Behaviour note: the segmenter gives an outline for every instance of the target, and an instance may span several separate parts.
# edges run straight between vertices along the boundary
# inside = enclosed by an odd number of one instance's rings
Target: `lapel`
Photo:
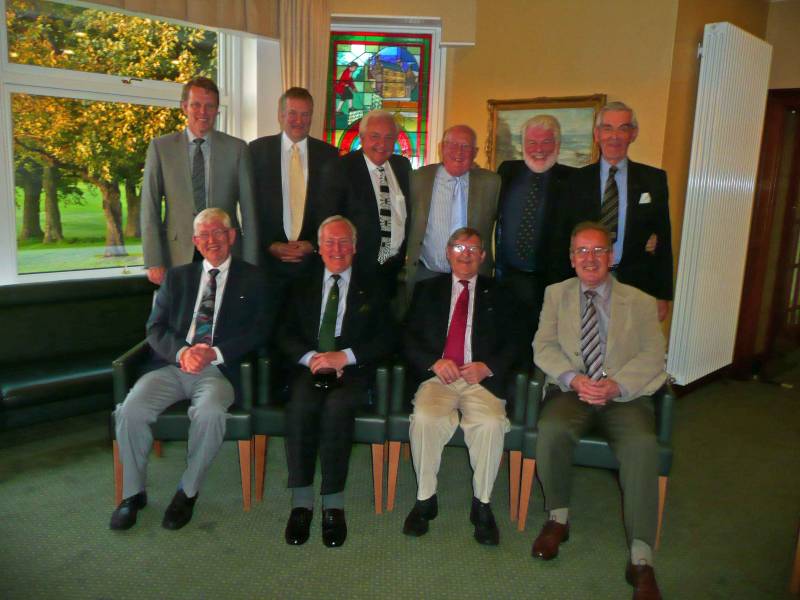
[[[559,317],[559,324],[564,324],[566,328],[564,336],[566,342],[574,349],[580,350],[580,339],[581,335],[580,328],[581,319],[580,298],[580,280],[575,278],[571,280],[571,284],[565,291],[560,310],[564,312]],[[569,350],[573,352],[576,350]],[[580,362],[580,355],[578,359]]]
[[[612,367],[615,364],[614,355],[618,345],[624,342],[628,328],[627,322],[630,317],[629,297],[620,292],[619,286],[613,276],[611,279],[611,297],[609,321],[606,344],[606,354],[604,358],[604,363]]]
[[[322,296],[324,267],[318,264],[312,272],[313,274],[310,283],[310,289],[308,294],[304,294],[303,298],[307,304],[301,314],[306,315],[304,321],[306,330],[305,335],[306,339],[312,340],[316,341],[318,339],[323,299]]]
[[[180,132],[176,132],[170,141],[172,151],[164,153],[164,161],[172,164],[163,171],[173,170],[173,172],[182,174],[183,186],[189,199],[186,201],[194,207],[194,203],[192,193],[192,183],[191,179],[192,167],[189,155],[189,147],[187,134],[185,130]]]
[[[439,278],[437,282],[437,288],[433,296],[434,301],[434,305],[430,307],[430,312],[433,326],[431,330],[430,334],[443,349],[446,342],[447,334],[449,326],[449,315],[452,285],[452,275],[447,275]]]
[[[435,179],[440,163],[438,163],[428,168],[424,168],[417,171],[413,174],[419,179],[420,195],[418,196],[419,204],[413,208],[416,212],[416,219],[418,226],[421,230],[420,243],[424,239],[425,229],[429,215],[434,183]]]
[[[201,279],[202,269],[202,262],[199,261],[192,264],[192,268],[187,271],[187,280],[184,287],[185,291],[185,299],[178,308],[178,313],[180,316],[179,329],[185,339],[191,326],[196,301]]]
[[[224,329],[226,319],[231,310],[236,310],[236,300],[240,294],[242,277],[240,274],[241,265],[236,259],[232,259],[230,264],[226,282],[220,301],[222,302],[216,321],[215,328],[215,339]]]
[[[484,323],[488,318],[488,313],[495,309],[489,299],[490,293],[488,282],[484,277],[479,275],[476,281],[475,293],[473,311],[472,342],[473,348],[473,357],[477,349],[482,345],[477,340],[476,331],[478,334],[488,332],[488,323],[484,327]]]
[[[212,129],[207,136],[211,143],[211,152],[209,164],[210,175],[208,179],[207,206],[214,206],[214,182],[220,181],[223,176],[222,169],[223,149],[220,147],[223,143],[222,137],[218,135],[216,131]],[[231,214],[231,219],[235,222],[237,217]]]
[[[363,208],[367,211],[371,225],[376,231],[380,231],[379,215],[378,214],[377,201],[368,166],[362,151],[358,151],[357,157],[354,157],[355,185],[361,189],[361,195],[363,199]]]
[[[625,247],[631,238],[628,234],[633,220],[632,216],[638,211],[638,205],[640,197],[644,189],[639,174],[638,165],[628,158],[627,175],[627,203],[626,216],[625,239]],[[627,251],[627,248],[623,248],[623,257]]]
[[[359,318],[362,307],[364,307],[367,298],[364,290],[358,285],[357,278],[351,269],[351,277],[347,295],[346,308],[342,325],[341,338],[346,339],[358,339],[358,332],[362,324]],[[374,333],[379,335],[379,332]]]
[[[467,225],[472,228],[479,229],[481,219],[479,213],[482,204],[480,201],[482,183],[483,179],[478,169],[474,168],[469,171],[469,187],[467,203],[468,203],[467,209],[468,213],[467,218]]]

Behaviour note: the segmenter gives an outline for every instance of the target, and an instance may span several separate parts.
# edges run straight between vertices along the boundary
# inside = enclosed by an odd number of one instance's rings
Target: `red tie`
[[[463,287],[458,297],[452,315],[443,354],[443,358],[452,360],[459,366],[464,365],[464,353],[469,297],[468,280],[458,280]]]

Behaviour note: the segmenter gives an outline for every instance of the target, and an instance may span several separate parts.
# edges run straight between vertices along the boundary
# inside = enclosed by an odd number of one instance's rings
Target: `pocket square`
[[[643,193],[642,193],[639,200],[639,204],[650,204],[652,201],[650,194],[647,192]]]

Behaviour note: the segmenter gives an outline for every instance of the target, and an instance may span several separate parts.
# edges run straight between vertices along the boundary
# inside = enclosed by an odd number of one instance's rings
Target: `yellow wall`
[[[766,40],[773,45],[773,62],[770,77],[770,88],[800,88],[800,0],[787,0],[770,4],[766,32]]]

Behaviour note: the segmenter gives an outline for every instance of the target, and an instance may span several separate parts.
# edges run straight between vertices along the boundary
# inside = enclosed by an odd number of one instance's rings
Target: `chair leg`
[[[397,478],[401,446],[401,442],[395,441],[389,441],[389,447],[387,493],[387,512],[393,511],[395,502]]]
[[[123,469],[119,454],[119,447],[116,438],[113,442],[114,481],[114,498],[115,506],[118,506],[122,502],[123,484]]]
[[[798,530],[797,546],[795,552],[790,583],[790,592],[796,595],[800,595],[800,530]]]
[[[265,476],[266,457],[268,447],[269,437],[265,435],[255,435],[253,447],[255,470],[255,479],[256,485],[255,496],[257,501],[260,503],[263,499]]]
[[[163,457],[163,451],[162,442],[159,440],[154,440],[153,445],[153,450],[156,456],[156,457],[160,458]]]
[[[375,514],[382,514],[383,506],[383,476],[384,454],[384,443],[372,444],[373,481],[374,492]]]
[[[238,442],[242,489],[243,501],[243,507],[245,512],[249,511],[251,506],[251,464],[252,442],[249,438],[248,440],[241,440]]]
[[[509,487],[510,509],[510,520],[513,522],[517,520],[519,505],[520,477],[522,458],[521,451],[509,451]]]
[[[403,454],[403,459],[407,461],[411,459],[410,443],[407,442],[402,444]]]
[[[525,458],[522,462],[522,470],[520,498],[518,517],[518,531],[524,531],[526,523],[529,503],[532,489],[535,472],[535,459]]]
[[[658,514],[656,538],[655,549],[658,550],[660,545],[660,540],[662,528],[663,510],[664,510],[667,487],[668,480],[668,476],[659,476],[659,491],[658,510]]]

